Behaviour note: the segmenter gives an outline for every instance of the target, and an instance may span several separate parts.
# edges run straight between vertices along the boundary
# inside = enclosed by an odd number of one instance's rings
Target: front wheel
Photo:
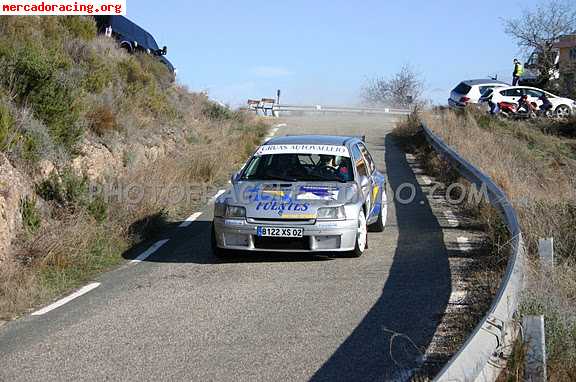
[[[567,118],[571,115],[571,111],[569,107],[566,105],[561,105],[557,107],[555,111],[557,117],[560,118]]]
[[[358,218],[358,227],[357,231],[355,247],[353,251],[351,251],[350,256],[353,257],[360,257],[364,252],[366,248],[367,244],[367,234],[368,230],[367,229],[366,218],[364,212],[360,211]]]

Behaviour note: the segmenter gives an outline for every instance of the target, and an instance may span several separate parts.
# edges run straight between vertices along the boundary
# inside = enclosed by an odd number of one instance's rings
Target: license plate
[[[303,228],[276,227],[268,227],[258,226],[257,229],[257,236],[266,237],[286,237],[290,238],[291,237],[298,238],[303,237]]]

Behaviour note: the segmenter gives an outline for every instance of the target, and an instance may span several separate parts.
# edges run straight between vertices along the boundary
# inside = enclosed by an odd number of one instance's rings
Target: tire
[[[225,259],[230,257],[230,251],[219,247],[217,245],[216,236],[214,226],[212,226],[211,233],[211,242],[212,252],[215,257],[219,259]]]
[[[384,197],[384,191],[383,191],[381,203],[381,209],[377,220],[369,226],[368,227],[369,232],[383,232],[385,228],[385,225],[387,217],[387,202],[385,198]]]
[[[361,257],[367,247],[367,235],[368,231],[366,223],[366,218],[364,212],[361,210],[358,217],[358,229],[355,246],[354,250],[349,253],[350,257],[354,257],[356,258]]]
[[[133,49],[132,44],[126,41],[122,41],[124,42],[121,42],[120,47],[124,49],[129,53],[133,53]]]
[[[560,105],[555,109],[555,113],[556,117],[561,118],[567,118],[571,115],[571,111],[569,107],[566,105]]]

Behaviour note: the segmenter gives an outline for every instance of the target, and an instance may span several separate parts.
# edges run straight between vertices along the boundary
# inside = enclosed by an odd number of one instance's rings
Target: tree
[[[421,102],[421,98],[423,90],[423,82],[418,74],[414,72],[409,65],[404,65],[400,70],[390,78],[378,77],[368,80],[362,90],[361,97],[366,104],[375,106],[410,107]]]
[[[519,47],[523,49],[525,53],[530,53],[535,50],[539,55],[536,64],[541,76],[544,86],[548,83],[550,74],[554,69],[556,55],[553,49],[553,45],[561,36],[576,32],[576,6],[573,0],[547,0],[540,5],[534,10],[530,10],[524,9],[520,17],[514,19],[504,20],[504,24],[505,32],[516,40]]]

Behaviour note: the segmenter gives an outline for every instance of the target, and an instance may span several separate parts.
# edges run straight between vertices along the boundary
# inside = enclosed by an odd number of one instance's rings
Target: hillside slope
[[[130,55],[119,48],[114,40],[96,34],[95,22],[87,17],[0,17],[0,165],[0,318],[10,318],[79,284],[96,273],[120,262],[122,252],[137,242],[152,237],[165,221],[177,219],[203,200],[198,190],[225,180],[232,169],[244,160],[264,134],[267,125],[249,116],[234,112],[210,102],[204,94],[193,93],[171,81],[171,74],[157,59],[145,54]],[[175,188],[186,195],[178,198],[166,191]],[[118,190],[137,190],[138,198]]]

